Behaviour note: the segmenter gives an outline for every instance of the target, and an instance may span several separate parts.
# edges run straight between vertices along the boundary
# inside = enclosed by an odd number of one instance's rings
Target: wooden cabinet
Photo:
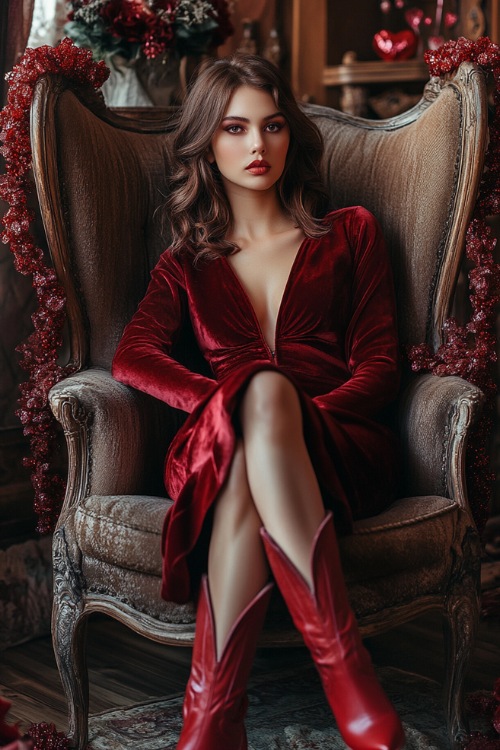
[[[326,103],[326,93],[323,81],[323,72],[327,62],[327,8],[328,2],[324,0],[290,0],[284,4],[290,8],[284,8],[284,26],[289,41],[290,53],[290,79],[294,90],[299,99],[324,104]]]

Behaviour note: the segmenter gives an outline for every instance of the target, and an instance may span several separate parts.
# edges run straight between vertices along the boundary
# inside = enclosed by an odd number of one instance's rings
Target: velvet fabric
[[[250,378],[261,369],[275,369],[293,381],[300,398],[304,421],[304,434],[327,508],[333,509],[338,530],[350,530],[353,519],[373,515],[387,505],[395,494],[397,450],[394,437],[386,422],[386,409],[398,393],[399,363],[392,274],[380,227],[372,215],[361,207],[336,210],[325,218],[331,229],[322,239],[305,238],[298,250],[283,295],[277,317],[274,352],[264,339],[258,319],[243,286],[225,257],[195,267],[188,256],[174,257],[166,250],[155,267],[146,295],[126,329],[113,359],[113,377],[191,414],[169,447],[165,470],[165,485],[175,503],[169,508],[163,530],[163,570],[162,596],[169,601],[186,602],[192,595],[206,562],[211,507],[227,476],[234,450],[237,420],[233,419]],[[213,374],[213,378],[190,371],[171,356],[185,317],[189,316],[198,345]]]

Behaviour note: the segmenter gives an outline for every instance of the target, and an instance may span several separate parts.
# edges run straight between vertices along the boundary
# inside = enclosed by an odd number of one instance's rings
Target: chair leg
[[[479,567],[474,564],[474,569],[461,571],[461,575],[455,578],[455,582],[446,599],[443,624],[443,630],[445,645],[445,707],[448,733],[451,749],[460,750],[469,731],[464,709],[464,682],[474,645],[479,619]]]
[[[53,646],[62,684],[68,705],[68,734],[71,746],[78,750],[86,750],[88,742],[88,721],[89,707],[88,676],[85,652],[87,628],[87,618],[84,613],[83,602],[82,576],[70,555],[63,526],[54,533],[53,550],[54,582],[54,596],[52,618],[52,632]]]

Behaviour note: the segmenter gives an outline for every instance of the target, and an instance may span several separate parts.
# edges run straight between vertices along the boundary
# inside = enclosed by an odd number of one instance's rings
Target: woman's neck
[[[237,242],[257,240],[289,229],[294,225],[291,217],[286,214],[281,205],[275,190],[269,191],[237,191],[230,191],[228,197],[233,219],[231,228],[228,238]]]

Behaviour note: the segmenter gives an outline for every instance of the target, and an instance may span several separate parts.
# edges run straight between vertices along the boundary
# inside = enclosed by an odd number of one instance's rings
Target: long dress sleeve
[[[216,381],[188,369],[171,356],[172,348],[180,332],[186,308],[186,297],[182,267],[177,260],[166,250],[152,272],[147,291],[135,314],[125,329],[112,363],[112,374],[117,380],[147,393],[183,411],[190,412],[216,388]]]
[[[396,396],[400,378],[399,356],[394,289],[391,266],[379,224],[370,212],[360,207],[352,215],[349,230],[353,253],[353,282],[351,294],[352,305],[350,321],[346,331],[345,344],[346,360],[351,376],[345,383],[330,392],[315,397],[314,401],[321,408],[333,413],[356,414],[363,416],[374,416],[392,401]]]

